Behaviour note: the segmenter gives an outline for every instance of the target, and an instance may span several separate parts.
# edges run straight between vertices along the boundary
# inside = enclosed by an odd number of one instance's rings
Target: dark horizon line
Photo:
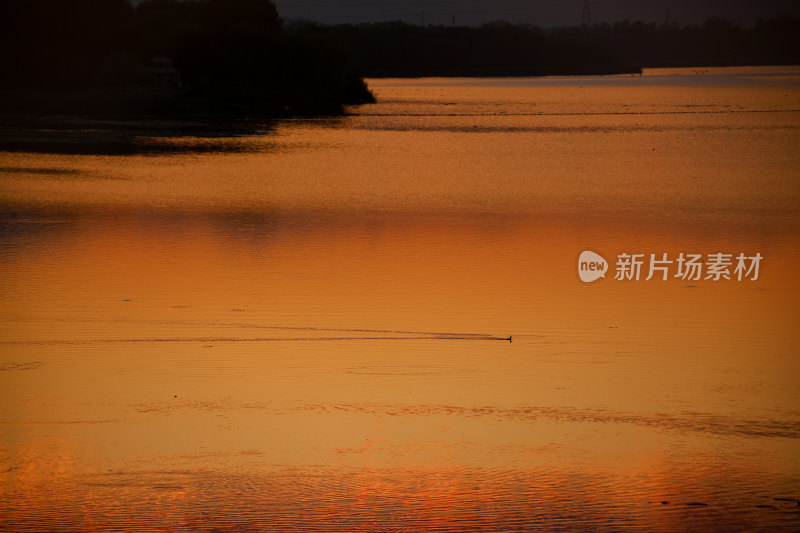
[[[692,23],[682,24],[677,21],[663,22],[650,22],[638,19],[625,18],[610,22],[606,21],[589,24],[555,25],[542,25],[526,22],[515,22],[504,19],[497,19],[480,23],[470,24],[439,24],[413,22],[402,18],[390,18],[370,20],[333,22],[311,17],[296,17],[280,16],[287,26],[298,25],[296,26],[314,25],[334,27],[339,26],[366,26],[396,24],[421,28],[467,28],[472,29],[496,25],[524,28],[538,29],[544,32],[580,29],[608,28],[612,28],[616,25],[625,23],[660,29],[701,29],[705,21],[713,20],[729,23],[733,29],[750,30],[755,28],[761,23],[774,20],[800,18],[795,14],[786,13],[781,15],[758,18],[750,24],[742,24],[729,17],[714,15],[705,16],[699,23]]]

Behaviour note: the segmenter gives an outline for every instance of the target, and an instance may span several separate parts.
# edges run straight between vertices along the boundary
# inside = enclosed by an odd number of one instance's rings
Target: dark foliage
[[[326,39],[282,31],[282,21],[270,0],[146,0],[134,8],[125,0],[0,0],[0,54],[6,71],[0,82],[6,108],[47,111],[166,111],[205,112],[326,113],[339,111],[342,104],[370,102],[374,99],[355,70],[349,56]]]
[[[638,72],[644,67],[800,64],[800,19],[788,17],[759,22],[747,30],[719,18],[709,18],[700,26],[659,25],[631,22],[549,30],[498,22],[475,28],[433,26],[423,27],[400,23],[325,26],[309,23],[296,23],[286,29],[271,0],[145,0],[134,7],[126,0],[0,0],[0,58],[4,71],[0,79],[0,111],[74,112],[78,111],[251,113],[260,111],[267,114],[339,112],[343,104],[370,102],[374,99],[360,76],[488,76],[598,74]]]
[[[744,29],[726,20],[712,17],[705,20],[701,26],[680,26],[675,23],[668,26],[626,21],[613,24],[596,25],[588,32],[594,41],[603,45],[611,53],[627,62],[645,67],[682,67],[764,65],[784,65],[800,63],[800,42],[796,37],[800,29],[800,18],[786,17],[764,21],[759,20],[752,29]]]
[[[605,50],[587,45],[582,38],[560,43],[538,28],[514,25],[498,22],[475,28],[465,27],[422,27],[399,23],[348,25],[316,28],[347,44],[358,59],[360,66],[368,76],[532,76],[552,74],[596,74],[639,71],[635,66],[623,64]]]
[[[719,18],[709,18],[700,26],[659,25],[628,21],[584,27],[548,29],[497,22],[476,28],[432,26],[422,27],[399,22],[391,23],[328,26],[298,24],[289,30],[301,32],[317,31],[342,42],[353,52],[365,76],[477,76],[601,74],[640,72],[642,67],[673,67],[800,64],[800,41],[795,37],[800,31],[800,18],[785,17],[757,23],[752,29],[744,29]]]

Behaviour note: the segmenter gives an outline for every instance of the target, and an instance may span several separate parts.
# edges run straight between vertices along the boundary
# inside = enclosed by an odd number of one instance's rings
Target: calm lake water
[[[569,78],[369,80],[380,103],[353,109],[346,117],[272,121],[4,119],[0,137],[0,531],[398,531],[649,530],[797,531],[800,527],[800,279],[800,67],[766,68],[651,70],[639,76]],[[732,254],[727,280],[677,278],[679,254],[692,254]],[[609,262],[605,279],[583,284],[578,275],[578,257],[589,249]],[[615,280],[619,254],[644,254],[640,280]],[[758,273],[735,274],[738,255],[762,257]],[[648,281],[650,254],[673,261]]]

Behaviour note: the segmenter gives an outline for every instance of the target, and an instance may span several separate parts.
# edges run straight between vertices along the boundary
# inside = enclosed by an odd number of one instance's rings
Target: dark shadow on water
[[[76,169],[43,168],[23,167],[0,167],[0,174],[36,174],[52,176],[65,175],[75,175],[80,173],[80,171]]]
[[[279,119],[253,119],[237,118],[224,119],[196,117],[173,120],[144,117],[114,119],[85,117],[0,117],[0,152],[76,155],[106,155],[110,156],[139,155],[266,152],[286,147],[272,142],[268,139],[279,123]],[[64,170],[50,169],[23,169],[11,167],[1,167],[0,174],[33,172],[43,174],[55,174],[69,172]],[[322,121],[312,121],[316,126],[327,127],[335,126],[340,120],[333,118]]]

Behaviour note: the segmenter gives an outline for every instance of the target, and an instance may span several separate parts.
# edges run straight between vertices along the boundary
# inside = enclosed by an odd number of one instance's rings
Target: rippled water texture
[[[800,530],[800,366],[798,318],[800,239],[800,68],[652,70],[641,76],[572,78],[370,80],[380,104],[355,108],[345,117],[295,120],[3,119],[0,140],[0,530],[402,531],[635,530]],[[758,280],[614,280],[616,255],[622,253],[763,255]],[[583,250],[595,251],[613,263],[604,280],[582,284],[576,267]]]

